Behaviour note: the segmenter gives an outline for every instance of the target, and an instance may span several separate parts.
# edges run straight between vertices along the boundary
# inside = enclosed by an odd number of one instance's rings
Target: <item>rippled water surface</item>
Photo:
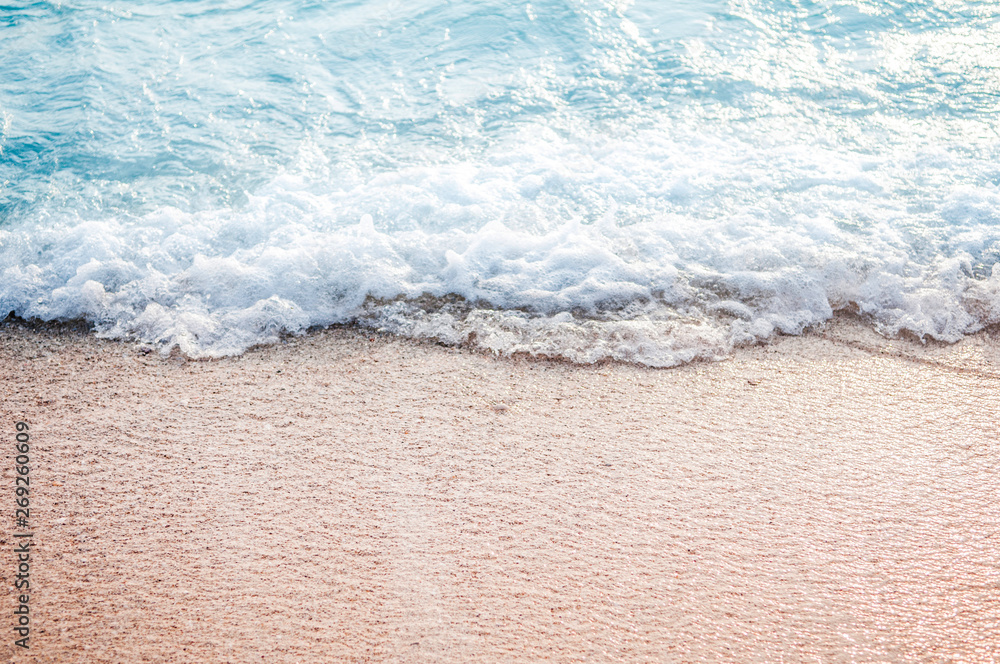
[[[735,345],[801,331],[843,309],[858,312],[882,332],[954,340],[1000,320],[1000,228],[1000,131],[1000,8],[986,2],[747,2],[289,2],[33,3],[0,9],[0,308],[33,319],[87,318],[103,334],[209,356],[228,354],[321,324],[356,322],[410,336],[588,361],[609,357],[659,366],[725,354]]]

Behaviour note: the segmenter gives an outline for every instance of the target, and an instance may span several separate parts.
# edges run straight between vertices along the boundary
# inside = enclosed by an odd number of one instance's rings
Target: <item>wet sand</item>
[[[497,359],[468,351],[335,329],[217,362],[172,360],[73,331],[49,332],[8,325],[0,329],[4,471],[0,605],[6,616],[0,660],[47,662],[578,662],[993,662],[1000,658],[1000,338],[986,333],[951,347],[885,340],[844,319],[820,332],[738,352],[728,361],[661,370],[612,364],[588,367],[519,358]],[[32,627],[29,651],[14,648],[13,436],[18,419],[31,426]]]

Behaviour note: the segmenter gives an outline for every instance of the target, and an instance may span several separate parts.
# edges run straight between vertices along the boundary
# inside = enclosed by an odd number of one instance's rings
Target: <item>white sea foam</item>
[[[609,358],[661,366],[724,356],[735,346],[801,332],[843,309],[858,312],[882,332],[953,341],[1000,320],[1000,141],[995,126],[999,85],[993,63],[997,11],[960,2],[946,12],[832,2],[816,7],[791,1],[664,3],[592,0],[532,3],[530,11],[507,3],[412,4],[371,7],[288,2],[254,3],[226,12],[195,3],[184,16],[155,3],[122,17],[98,3],[60,11],[40,5],[11,24],[8,55],[12,67],[37,68],[40,78],[10,76],[0,81],[0,308],[30,319],[87,319],[106,337],[138,340],[203,358],[231,354],[318,326],[352,322],[414,337],[591,362]],[[37,44],[42,35],[82,34]],[[176,41],[156,37],[164,24]]]
[[[999,319],[1000,273],[984,271],[1000,250],[1000,230],[994,225],[1000,196],[994,189],[956,186],[922,217],[938,223],[908,227],[904,204],[883,195],[864,157],[788,154],[785,146],[757,157],[735,156],[751,146],[686,137],[682,143],[657,128],[624,139],[561,140],[551,133],[529,130],[480,161],[429,165],[380,174],[348,190],[323,191],[324,184],[289,175],[278,177],[243,207],[191,212],[165,208],[144,216],[28,221],[0,230],[0,306],[24,317],[46,319],[86,318],[105,336],[140,340],[197,357],[232,354],[312,327],[353,321],[411,336],[475,345],[502,353],[527,352],[590,362],[607,357],[665,367],[699,357],[720,357],[735,345],[765,340],[776,332],[796,334],[847,307],[870,318],[880,330],[953,341]],[[888,181],[909,165],[881,162],[877,178]],[[846,207],[867,218],[863,226],[838,225]],[[701,197],[705,204],[678,203],[677,197]],[[807,183],[801,174],[825,170]],[[939,163],[939,168],[954,168],[954,159]]]

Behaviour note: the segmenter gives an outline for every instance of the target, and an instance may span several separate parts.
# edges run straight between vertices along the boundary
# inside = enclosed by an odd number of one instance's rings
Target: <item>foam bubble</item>
[[[728,173],[733,147],[706,140],[687,142],[652,129],[628,142],[538,140],[533,130],[480,161],[406,168],[377,176],[346,191],[284,174],[242,207],[189,212],[166,207],[144,216],[29,220],[0,230],[0,305],[22,316],[47,320],[85,317],[106,337],[140,340],[201,358],[227,355],[317,326],[354,322],[411,336],[472,345],[497,352],[558,356],[586,363],[609,358],[658,366],[726,355],[734,346],[764,340],[777,333],[797,334],[830,318],[836,309],[851,309],[869,318],[882,331],[953,341],[997,320],[997,275],[976,274],[976,267],[994,263],[1000,236],[992,221],[997,193],[989,187],[954,186],[925,217],[939,222],[911,226],[900,204],[875,194],[860,175],[831,190],[828,179],[798,189],[795,214],[780,213],[770,202],[733,196],[723,211],[677,207],[674,185],[691,160],[700,160],[704,172]],[[760,172],[766,160],[773,166],[787,148],[742,163],[754,191],[788,192]],[[865,211],[865,225],[841,224],[844,205]],[[798,152],[787,171],[810,169]],[[584,216],[587,200],[604,211]],[[709,206],[722,206],[718,193],[709,191]],[[843,161],[864,173],[861,158]],[[843,187],[856,187],[847,202],[839,193]],[[885,159],[883,171],[904,167]]]

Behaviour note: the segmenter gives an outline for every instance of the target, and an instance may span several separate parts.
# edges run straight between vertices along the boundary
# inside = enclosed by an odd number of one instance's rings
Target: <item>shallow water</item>
[[[166,2],[144,6],[40,2],[0,11],[0,309],[43,320],[86,318],[105,336],[138,339],[198,356],[226,355],[322,324],[355,322],[410,336],[588,361],[609,357],[659,366],[726,354],[735,346],[820,324],[841,308],[858,312],[880,331],[952,341],[1000,320],[999,228],[1000,9],[987,2],[729,2],[545,2],[524,3]]]

